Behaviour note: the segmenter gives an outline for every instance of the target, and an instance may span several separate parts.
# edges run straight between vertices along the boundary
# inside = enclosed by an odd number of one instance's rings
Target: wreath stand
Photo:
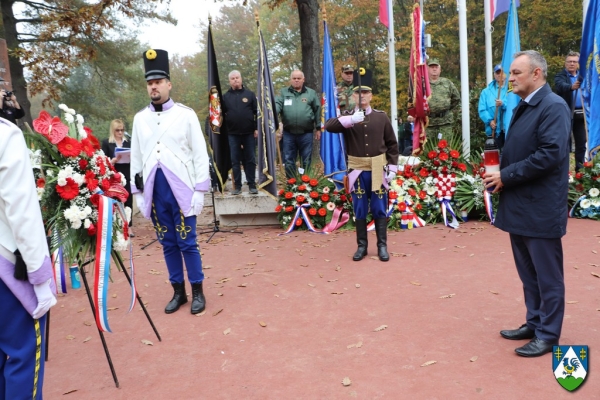
[[[96,313],[93,299],[91,294],[84,267],[94,261],[94,258],[93,258],[79,265],[79,269],[80,275],[84,283],[85,289],[91,308],[94,319],[96,322]],[[105,339],[103,332],[96,326],[98,331],[114,382],[117,388],[119,388],[119,383]],[[136,298],[159,341],[162,341],[161,337],[154,324],[140,296],[136,290]],[[119,253],[113,250],[111,252],[113,259],[117,261],[118,265],[123,273],[124,273],[129,284],[132,285],[131,278],[126,269]],[[48,361],[49,326],[50,318],[49,312],[48,314],[46,325],[46,356],[45,360]]]

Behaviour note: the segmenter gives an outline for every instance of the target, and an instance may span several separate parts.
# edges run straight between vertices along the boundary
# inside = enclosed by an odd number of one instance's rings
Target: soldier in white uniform
[[[210,189],[209,164],[208,153],[198,118],[193,110],[179,103],[175,103],[170,97],[171,84],[169,73],[168,53],[163,50],[149,50],[143,54],[148,93],[151,99],[150,105],[137,113],[134,119],[131,149],[131,171],[132,191],[138,207],[146,219],[152,220],[159,241],[162,245],[171,283],[174,290],[174,296],[164,310],[169,314],[177,311],[181,305],[187,302],[183,269],[183,259],[192,288],[192,314],[200,313],[206,308],[202,284],[204,277],[199,249],[196,240],[196,215],[200,215],[204,202],[204,194]]]
[[[0,118],[0,400],[11,399],[42,399],[45,351],[45,333],[46,313],[56,302],[52,267],[50,258],[28,150],[21,131],[12,123]]]

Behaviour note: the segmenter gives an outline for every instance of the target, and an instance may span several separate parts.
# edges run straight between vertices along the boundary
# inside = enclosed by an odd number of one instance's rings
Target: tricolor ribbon
[[[107,295],[110,267],[110,257],[112,244],[113,206],[114,200],[105,196],[100,196],[100,200],[98,206],[98,215],[96,241],[96,253],[94,269],[94,275],[95,279],[94,288],[95,313],[97,326],[100,331],[111,332],[108,322],[107,309]]]
[[[493,210],[492,197],[490,192],[488,192],[484,187],[483,192],[483,196],[485,208],[491,225],[494,225],[495,219],[494,213]]]
[[[331,221],[323,228],[323,233],[330,233],[340,228],[344,225],[349,221],[349,214],[344,208],[340,206],[335,209],[333,213]]]
[[[436,179],[437,198],[440,203],[441,210],[445,226],[448,226],[455,229],[458,228],[459,224],[458,220],[450,204],[450,202],[456,189],[456,178],[452,175],[444,174],[440,174]],[[447,213],[451,215],[452,219],[449,223]]]
[[[422,227],[426,225],[426,223],[423,219],[419,217],[412,207],[413,203],[409,200],[405,200],[404,203],[407,205],[406,210],[412,213],[413,227]],[[388,218],[392,215],[399,202],[396,197],[395,199],[389,199],[388,209],[386,214]],[[373,220],[368,223],[367,228],[368,231],[371,231],[375,229],[374,220]]]
[[[441,210],[443,217],[445,225],[455,229],[459,227],[459,223],[455,214],[450,204],[450,199],[446,198],[437,198],[440,203]],[[447,213],[451,213],[450,214],[452,218],[452,221],[448,222],[448,218]]]
[[[57,289],[58,294],[67,294],[67,281],[66,279],[64,262],[63,247],[61,246],[56,250],[54,251],[52,255],[53,271]],[[57,234],[54,235],[57,236]]]
[[[413,217],[413,227],[423,227],[427,224],[426,223],[423,219],[419,217],[415,211],[413,209],[413,202],[409,200],[405,200],[405,202],[407,206],[407,210],[412,213]]]
[[[573,218],[574,217],[575,217],[574,213],[576,208],[582,200],[586,198],[586,195],[582,195],[575,203],[569,212],[569,217]]]
[[[129,250],[130,257],[129,261],[131,274],[130,273],[131,281],[131,297],[130,306],[128,312],[132,311],[135,305],[137,296],[137,289],[135,281],[135,273],[133,257],[133,246],[131,240],[129,240]],[[123,222],[123,231],[125,240],[129,239],[129,234],[128,230],[129,228],[127,220],[126,214],[123,203],[119,202],[116,202],[118,211]]]
[[[292,220],[286,231],[279,235],[287,234],[292,232],[296,226],[296,221],[300,218],[302,218],[306,224],[309,231],[316,233],[325,233],[325,234],[329,233],[318,229],[314,227],[306,210],[306,208],[310,207],[311,204],[305,203],[300,205],[296,204],[297,209],[293,219]]]

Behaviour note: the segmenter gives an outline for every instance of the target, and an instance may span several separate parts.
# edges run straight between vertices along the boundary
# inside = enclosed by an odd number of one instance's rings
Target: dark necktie
[[[514,112],[514,115],[512,119],[511,125],[516,121],[525,110],[527,108],[528,104],[528,103],[523,100],[521,100],[518,105]]]

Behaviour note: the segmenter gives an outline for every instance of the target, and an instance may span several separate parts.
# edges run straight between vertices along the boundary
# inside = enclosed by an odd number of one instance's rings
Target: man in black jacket
[[[25,113],[18,102],[16,97],[13,93],[8,91],[4,89],[0,89],[0,117],[6,119],[16,125],[16,120],[24,117]],[[4,79],[0,78],[0,82],[4,83]]]
[[[571,111],[572,117],[572,132],[575,145],[575,159],[576,163],[575,168],[577,172],[582,167],[585,157],[587,139],[586,135],[580,88],[581,81],[578,72],[580,54],[572,51],[567,54],[565,64],[565,68],[555,75],[554,82],[555,82],[554,91],[565,100]]]
[[[256,119],[257,107],[257,102],[255,94],[243,86],[240,71],[234,70],[229,73],[230,88],[223,96],[224,116],[228,131],[229,147],[230,145],[232,167],[235,187],[232,194],[237,195],[241,194],[241,188],[242,184],[240,164],[243,163],[245,173],[249,188],[250,194],[258,194],[255,179],[256,162],[255,155],[256,139],[258,135]]]

